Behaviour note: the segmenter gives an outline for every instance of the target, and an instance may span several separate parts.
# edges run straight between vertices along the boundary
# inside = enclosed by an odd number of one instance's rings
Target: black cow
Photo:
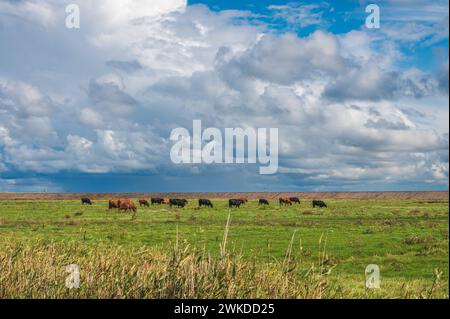
[[[291,197],[289,198],[292,203],[296,203],[299,204],[301,203],[299,198],[297,197]]]
[[[321,200],[313,200],[312,203],[313,208],[315,208],[317,206],[320,208],[327,208],[327,206],[325,202]]]
[[[239,199],[230,199],[229,202],[229,206],[230,208],[234,207],[238,207],[239,208],[244,202],[243,200]]]
[[[212,208],[213,208],[213,206],[212,202],[208,199],[199,199],[199,207],[206,206]]]
[[[269,205],[269,204],[268,200],[264,199],[259,199],[259,205]]]
[[[162,198],[151,198],[151,202],[152,206],[154,204],[160,204],[160,206],[163,202],[165,200]]]
[[[91,205],[92,205],[92,203],[90,199],[85,197],[86,198],[82,198],[81,201],[82,205],[86,204]]]
[[[170,199],[169,201],[169,205],[170,207],[175,206],[183,208],[186,206],[187,202],[187,200],[185,199]]]

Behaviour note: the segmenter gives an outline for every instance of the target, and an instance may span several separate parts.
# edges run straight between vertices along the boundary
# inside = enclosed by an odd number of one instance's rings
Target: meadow
[[[93,206],[82,206],[79,200],[0,200],[0,298],[308,298],[448,298],[448,233],[449,209],[448,200],[350,199],[327,200],[328,209],[312,208],[309,200],[297,205],[280,207],[274,199],[269,207],[260,207],[255,199],[238,209],[229,209],[225,199],[212,199],[215,208],[198,208],[197,200],[190,200],[187,208],[170,208],[165,205],[139,208],[136,214],[107,210],[107,200],[93,200]],[[69,290],[65,286],[65,266],[72,263],[80,265],[81,288]],[[381,287],[377,289],[365,289],[365,267],[370,264],[378,264],[381,274]]]

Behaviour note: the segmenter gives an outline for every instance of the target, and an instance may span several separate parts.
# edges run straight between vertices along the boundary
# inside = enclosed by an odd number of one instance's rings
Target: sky
[[[302,2],[274,0],[228,1],[198,0],[0,0],[0,192],[106,192],[249,191],[389,191],[448,190],[449,146],[449,17],[448,1],[411,0]],[[272,175],[259,175],[259,164],[175,164],[170,161],[171,129],[182,127],[192,130],[192,120],[201,120],[204,127],[279,128],[279,171]],[[380,9],[380,28],[371,29],[366,26],[366,6],[374,2]],[[66,7],[76,3],[80,9],[80,29],[66,28]]]

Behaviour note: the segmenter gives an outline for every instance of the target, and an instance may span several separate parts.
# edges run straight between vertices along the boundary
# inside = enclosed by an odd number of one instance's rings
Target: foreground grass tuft
[[[294,234],[283,261],[270,263],[257,263],[243,259],[241,255],[233,251],[226,251],[226,229],[220,249],[222,254],[214,257],[202,250],[191,248],[187,242],[178,243],[169,254],[147,248],[129,248],[117,247],[110,249],[89,246],[77,243],[58,243],[27,245],[16,244],[4,246],[0,251],[0,298],[48,298],[52,299],[67,298],[96,298],[119,299],[167,298],[171,299],[188,298],[289,298],[381,298],[427,298],[446,297],[438,293],[442,272],[436,270],[435,279],[430,287],[423,285],[393,285],[387,281],[385,291],[381,292],[365,290],[357,290],[343,286],[335,280],[329,280],[335,264],[331,263],[320,241],[319,246],[317,263],[306,268],[293,258],[292,246]],[[66,266],[74,263],[80,268],[80,287],[76,289],[68,289],[65,284],[67,279]],[[351,278],[337,281],[344,282],[352,282]]]
[[[175,247],[171,253],[166,254],[146,248],[135,249],[117,247],[112,250],[99,249],[77,244],[60,244],[54,243],[49,245],[9,245],[0,249],[0,298],[317,298],[332,297],[327,278],[329,273],[322,267],[311,266],[307,272],[299,272],[294,262],[287,257],[280,265],[275,263],[262,265],[244,260],[239,254],[225,252],[219,257],[213,257],[204,251],[191,248],[186,242]],[[66,266],[74,263],[80,267],[80,289],[66,289]]]

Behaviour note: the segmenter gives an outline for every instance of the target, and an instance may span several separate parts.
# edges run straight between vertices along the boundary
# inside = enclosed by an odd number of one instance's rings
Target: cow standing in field
[[[140,199],[139,201],[139,204],[142,208],[142,206],[149,207],[150,205],[148,201],[144,199]]]
[[[188,203],[189,202],[185,199],[179,199],[180,201],[184,203],[184,205],[187,205]]]
[[[208,199],[199,199],[199,207],[206,206],[212,208],[213,208],[213,206],[212,202]]]
[[[151,203],[152,205],[157,204],[163,204],[164,200],[163,198],[151,198]]]
[[[169,201],[169,205],[170,207],[175,206],[183,208],[187,205],[188,201],[185,199],[170,199]]]
[[[269,204],[268,200],[264,199],[259,199],[259,200],[258,204],[261,205],[269,205]]]
[[[134,205],[133,201],[130,199],[122,199],[118,201],[120,202],[118,203],[122,204],[123,203],[132,204]]]
[[[280,206],[283,205],[287,205],[285,206],[290,205],[290,206],[292,205],[292,201],[288,198],[280,198],[279,201]]]
[[[119,207],[118,207],[120,211],[125,211],[129,210],[135,212],[136,212],[137,209],[135,204],[134,203],[131,199],[120,199],[122,200],[118,200]]]
[[[300,204],[301,203],[299,198],[297,197],[291,197],[289,198],[292,203]]]
[[[317,206],[320,208],[327,208],[327,206],[325,202],[321,200],[313,200],[312,203],[313,208],[315,208]]]
[[[170,203],[170,201],[165,199],[160,203],[164,205],[169,205]]]
[[[246,198],[241,198],[238,200],[240,200],[242,204],[244,204],[248,202],[248,199]]]
[[[108,207],[109,209],[120,208],[120,200],[109,200],[108,205]]]
[[[229,202],[229,208],[235,207],[239,208],[244,202],[243,203],[242,199],[230,199]]]
[[[129,210],[130,211],[136,212],[138,210],[132,201],[124,201],[123,203],[122,201],[119,207],[119,210],[125,212]]]
[[[86,204],[91,205],[92,205],[92,203],[90,199],[86,197],[82,198],[81,201],[82,205]]]

